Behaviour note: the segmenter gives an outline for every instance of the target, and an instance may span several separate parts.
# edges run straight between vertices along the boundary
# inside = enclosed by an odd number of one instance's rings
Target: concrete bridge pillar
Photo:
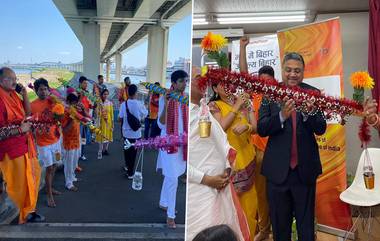
[[[106,64],[106,82],[109,82],[110,80],[110,67],[111,63],[110,59],[107,59]]]
[[[99,75],[100,71],[100,28],[98,24],[94,23],[85,23],[83,27],[83,41],[81,41],[83,46],[83,72],[86,77],[95,81],[97,81],[97,75]]]
[[[122,80],[121,81],[122,71],[122,57],[121,52],[120,54],[119,52],[115,54],[115,78],[116,82],[121,82]]]
[[[166,83],[166,67],[167,63],[168,41],[168,29],[165,29],[160,26],[151,26],[148,31],[148,50],[147,71],[148,69],[147,77],[147,81],[152,82],[160,82],[163,87]]]

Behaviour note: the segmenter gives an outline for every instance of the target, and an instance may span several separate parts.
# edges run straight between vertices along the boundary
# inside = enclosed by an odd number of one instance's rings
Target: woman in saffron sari
[[[248,108],[245,108],[245,101],[248,97],[245,95],[240,95],[236,97],[226,95],[225,87],[221,84],[216,85],[218,86],[213,86],[214,95],[209,104],[211,113],[221,126],[226,133],[228,141],[233,148],[237,151],[237,154],[234,168],[233,181],[234,187],[239,196],[239,201],[247,219],[251,235],[254,235],[256,230],[257,196],[254,184],[255,164],[255,151],[252,143],[251,142],[251,134],[256,132],[257,122],[253,111]]]

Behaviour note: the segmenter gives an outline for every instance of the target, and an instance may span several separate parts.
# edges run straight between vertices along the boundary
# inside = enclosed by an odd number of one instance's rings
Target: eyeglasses
[[[5,77],[1,78],[4,80],[17,82],[19,79],[17,78]]]

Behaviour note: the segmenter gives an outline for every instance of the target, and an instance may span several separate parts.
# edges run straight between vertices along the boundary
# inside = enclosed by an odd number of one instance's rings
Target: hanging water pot
[[[200,120],[199,123],[199,134],[201,138],[206,138],[210,136],[211,126],[211,122],[206,120]]]
[[[366,189],[370,189],[368,190],[374,189],[375,178],[375,174],[372,172],[364,172],[363,176],[364,176],[365,185]]]
[[[364,164],[363,169],[363,175],[366,189],[372,190],[373,188],[374,190],[375,176],[375,175],[373,171],[373,167],[371,162],[369,153],[367,148],[365,148]]]
[[[143,187],[143,163],[144,153],[144,149],[143,147],[140,151],[138,158],[138,162],[137,162],[133,178],[132,183],[132,189],[137,191],[141,191]]]
[[[142,189],[143,183],[143,179],[142,172],[138,171],[136,171],[133,177],[132,185],[132,189],[136,190],[137,191],[143,190]]]

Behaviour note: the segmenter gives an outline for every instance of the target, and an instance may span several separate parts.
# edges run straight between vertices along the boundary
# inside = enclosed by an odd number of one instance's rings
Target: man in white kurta
[[[176,207],[176,196],[178,184],[178,177],[184,173],[186,169],[186,162],[184,159],[184,149],[181,145],[176,153],[168,153],[165,151],[160,150],[157,162],[157,168],[162,168],[162,174],[164,175],[164,179],[161,191],[160,200],[159,204],[160,208],[167,210],[167,223],[169,228],[175,228],[175,224],[174,220],[176,216],[175,205]],[[165,106],[165,100],[166,96],[161,96],[159,100],[159,107],[157,123],[161,131],[161,136],[167,135],[167,123],[163,123],[161,116],[166,117],[163,115],[173,115],[173,113],[166,113]],[[172,75],[172,83],[175,91],[179,92],[183,92],[186,86],[187,78],[187,74],[183,71],[182,75],[177,75],[181,77],[179,79],[175,79],[176,83],[173,84],[173,75],[176,76],[176,70]],[[184,133],[183,115],[181,105],[178,105],[178,136]]]

